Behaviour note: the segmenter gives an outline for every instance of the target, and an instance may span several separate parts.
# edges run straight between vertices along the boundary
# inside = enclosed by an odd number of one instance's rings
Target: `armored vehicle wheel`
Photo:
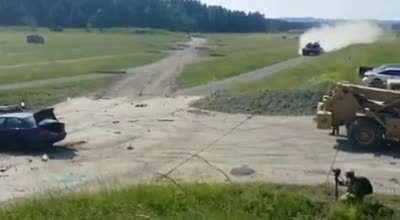
[[[360,118],[352,123],[349,128],[349,132],[348,137],[350,142],[355,145],[357,146],[366,148],[379,147],[383,146],[385,142],[384,139],[384,129],[378,124],[372,120],[370,119],[364,118]]]

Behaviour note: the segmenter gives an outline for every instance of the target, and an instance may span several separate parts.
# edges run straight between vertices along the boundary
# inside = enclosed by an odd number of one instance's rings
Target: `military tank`
[[[324,49],[321,46],[319,42],[315,42],[313,43],[309,42],[302,50],[302,55],[305,56],[318,56],[324,53]]]

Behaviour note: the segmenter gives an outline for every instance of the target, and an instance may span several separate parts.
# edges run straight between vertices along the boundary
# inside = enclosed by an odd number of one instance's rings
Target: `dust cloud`
[[[319,42],[326,52],[330,52],[341,49],[354,44],[367,44],[372,43],[378,40],[384,31],[376,24],[372,22],[360,21],[355,22],[348,22],[340,23],[332,25],[328,25],[317,28],[311,29],[305,33],[300,37],[300,50],[305,47],[306,44],[312,42]]]

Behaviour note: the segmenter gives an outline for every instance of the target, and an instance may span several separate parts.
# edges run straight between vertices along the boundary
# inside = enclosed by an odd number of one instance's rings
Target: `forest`
[[[86,28],[91,27],[101,29],[111,27],[136,27],[159,28],[175,31],[198,32],[264,32],[283,31],[295,29],[303,29],[308,28],[313,25],[308,23],[288,22],[281,20],[271,19],[267,19],[265,15],[258,12],[246,12],[233,10],[229,10],[220,6],[212,6],[204,4],[197,0],[0,0],[0,25],[5,26],[17,26],[22,25],[35,27],[39,26],[52,28],[56,27],[69,28]]]

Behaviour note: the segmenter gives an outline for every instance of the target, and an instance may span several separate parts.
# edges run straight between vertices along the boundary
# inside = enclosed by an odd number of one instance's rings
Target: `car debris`
[[[319,42],[315,42],[313,43],[309,42],[302,50],[302,55],[305,56],[318,56],[324,53],[324,49],[321,46]]]
[[[49,161],[49,156],[47,154],[43,154],[45,155],[42,155],[41,159],[44,163],[45,162]]]

